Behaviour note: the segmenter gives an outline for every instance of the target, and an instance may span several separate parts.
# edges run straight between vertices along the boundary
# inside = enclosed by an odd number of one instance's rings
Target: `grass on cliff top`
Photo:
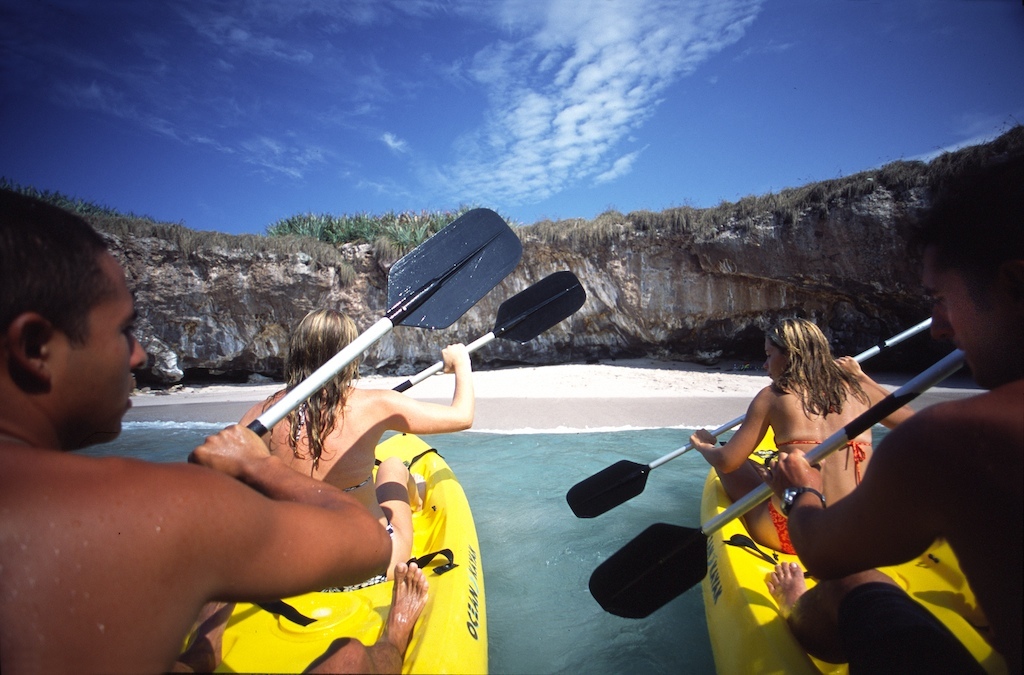
[[[999,157],[1024,155],[1024,125],[1017,125],[993,141],[942,154],[928,163],[917,161],[896,161],[879,168],[838,179],[822,181],[763,195],[745,197],[734,203],[725,201],[715,207],[701,208],[686,206],[666,209],[660,212],[636,211],[625,214],[612,210],[606,211],[592,220],[572,219],[539,222],[523,229],[521,236],[552,244],[566,244],[583,247],[603,244],[631,233],[642,233],[653,239],[663,235],[686,235],[696,240],[707,240],[726,230],[748,231],[759,225],[788,225],[825,220],[831,211],[882,190],[899,198],[918,190],[926,195],[941,189],[946,182],[954,180],[965,171]]]
[[[396,260],[472,208],[464,205],[454,210],[399,212],[390,211],[380,215],[365,213],[337,215],[308,213],[295,215],[278,221],[266,227],[266,235],[231,235],[217,232],[192,230],[181,224],[159,222],[148,216],[121,212],[109,207],[58,193],[19,185],[5,178],[0,178],[0,189],[7,189],[39,199],[81,216],[97,230],[115,236],[155,237],[170,241],[189,257],[198,251],[213,248],[233,248],[259,253],[293,254],[303,252],[322,265],[339,267],[345,284],[355,278],[354,269],[340,257],[337,247],[351,243],[371,245],[375,257],[380,260]]]
[[[612,210],[600,214],[594,220],[576,219],[538,222],[528,228],[529,234],[546,243],[566,243],[583,246],[600,244],[630,233],[644,233],[650,237],[686,235],[696,240],[708,240],[726,230],[748,231],[759,225],[792,225],[810,217],[825,218],[831,210],[883,189],[896,194],[904,194],[914,188],[924,187],[928,167],[922,162],[895,162],[875,171],[865,172],[844,178],[813,183],[797,188],[785,189],[779,192],[745,197],[734,203],[723,200],[717,207],[701,208],[686,206],[671,208],[658,212],[643,210],[625,214]]]
[[[218,232],[193,230],[179,223],[160,222],[148,216],[121,212],[109,207],[85,200],[69,197],[58,192],[42,191],[32,187],[19,185],[0,176],[0,189],[6,189],[42,200],[80,216],[98,231],[115,238],[135,237],[140,238],[151,237],[167,241],[180,250],[186,259],[193,259],[199,251],[222,250],[241,250],[258,256],[267,255],[289,257],[298,254],[308,255],[316,265],[336,268],[342,285],[348,286],[357,276],[354,269],[341,255],[336,247],[315,239],[296,236],[283,236],[271,238],[257,235],[232,235]]]
[[[397,259],[473,208],[464,205],[455,210],[387,212],[379,215],[363,213],[337,215],[308,213],[295,215],[278,221],[266,229],[269,237],[292,236],[308,237],[336,245],[351,243],[366,243],[372,245],[374,254],[378,259],[389,260]]]

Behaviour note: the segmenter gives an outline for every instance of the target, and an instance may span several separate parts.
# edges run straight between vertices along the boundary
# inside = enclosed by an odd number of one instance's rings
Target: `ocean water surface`
[[[655,521],[698,528],[700,496],[709,467],[698,453],[688,453],[652,471],[641,495],[595,519],[576,519],[564,496],[572,485],[621,459],[646,464],[686,444],[691,431],[685,428],[589,432],[503,434],[468,432],[423,437],[445,457],[464,487],[472,507],[480,541],[485,584],[491,673],[512,673],[714,673],[714,668],[699,585],[644,619],[624,619],[605,613],[588,592],[588,579],[595,567]],[[184,461],[191,449],[225,425],[204,423],[127,422],[118,440],[79,452],[95,456],[128,456],[163,462]]]

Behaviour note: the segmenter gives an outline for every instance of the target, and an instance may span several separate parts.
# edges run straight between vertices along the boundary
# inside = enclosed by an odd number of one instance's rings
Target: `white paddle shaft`
[[[421,382],[433,375],[440,372],[444,369],[444,365],[443,361],[439,361],[403,382],[401,391],[404,391]],[[497,338],[493,332],[489,332],[466,346],[467,352],[471,353],[482,347]]]

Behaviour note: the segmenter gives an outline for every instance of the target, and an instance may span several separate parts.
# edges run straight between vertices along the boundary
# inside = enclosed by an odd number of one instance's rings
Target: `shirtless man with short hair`
[[[912,560],[940,536],[949,542],[991,626],[991,643],[1006,659],[1010,672],[1021,673],[1024,503],[1024,157],[993,165],[947,188],[931,210],[921,234],[924,251],[923,285],[933,301],[932,336],[950,340],[963,351],[976,383],[990,391],[971,398],[926,408],[892,431],[878,447],[862,483],[840,503],[824,506],[810,493],[797,495],[788,519],[791,539],[809,573],[826,581],[807,592],[800,569],[778,566],[768,585],[805,649],[838,638],[841,653],[853,668],[875,655],[888,656],[884,641],[916,668],[929,656],[943,672],[965,672],[955,663],[958,641],[929,625],[918,606],[876,568]],[[820,487],[820,476],[797,450],[774,463],[767,481],[778,496],[789,487]],[[871,663],[866,669],[901,668],[888,661]],[[905,625],[918,631],[913,639],[901,637]]]
[[[268,600],[359,581],[386,570],[391,554],[391,540],[365,507],[333,487],[300,474],[270,455],[259,437],[235,425],[214,436],[192,453],[191,464],[159,464],[116,458],[87,458],[68,451],[118,436],[132,389],[131,369],[143,366],[147,357],[131,333],[136,310],[123,271],[102,240],[84,221],[59,209],[9,191],[0,191],[0,558],[0,671],[9,674],[25,672],[162,672],[171,669],[189,629],[206,601]]]

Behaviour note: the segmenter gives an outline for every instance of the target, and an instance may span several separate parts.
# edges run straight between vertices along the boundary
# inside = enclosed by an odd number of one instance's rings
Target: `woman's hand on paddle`
[[[844,370],[859,379],[863,379],[865,375],[859,362],[855,358],[848,356],[843,356],[836,359],[836,363]]]
[[[715,449],[716,443],[716,438],[706,429],[698,429],[690,436],[690,441],[694,448],[701,452],[704,452]]]
[[[246,473],[246,467],[257,461],[264,460],[270,457],[269,450],[260,437],[245,427],[236,424],[228,427],[214,435],[208,437],[204,443],[193,450],[188,459],[189,462],[199,464],[219,471],[235,478],[242,478]]]
[[[775,494],[781,497],[785,489],[792,487],[810,487],[822,492],[822,480],[820,471],[807,462],[802,450],[797,449],[789,452],[780,453],[779,457],[769,462],[761,473],[765,483],[769,485]]]
[[[467,368],[471,370],[471,362],[468,350],[465,345],[460,343],[450,345],[442,350],[442,358],[444,365],[444,373],[449,374],[454,373],[460,368]]]

